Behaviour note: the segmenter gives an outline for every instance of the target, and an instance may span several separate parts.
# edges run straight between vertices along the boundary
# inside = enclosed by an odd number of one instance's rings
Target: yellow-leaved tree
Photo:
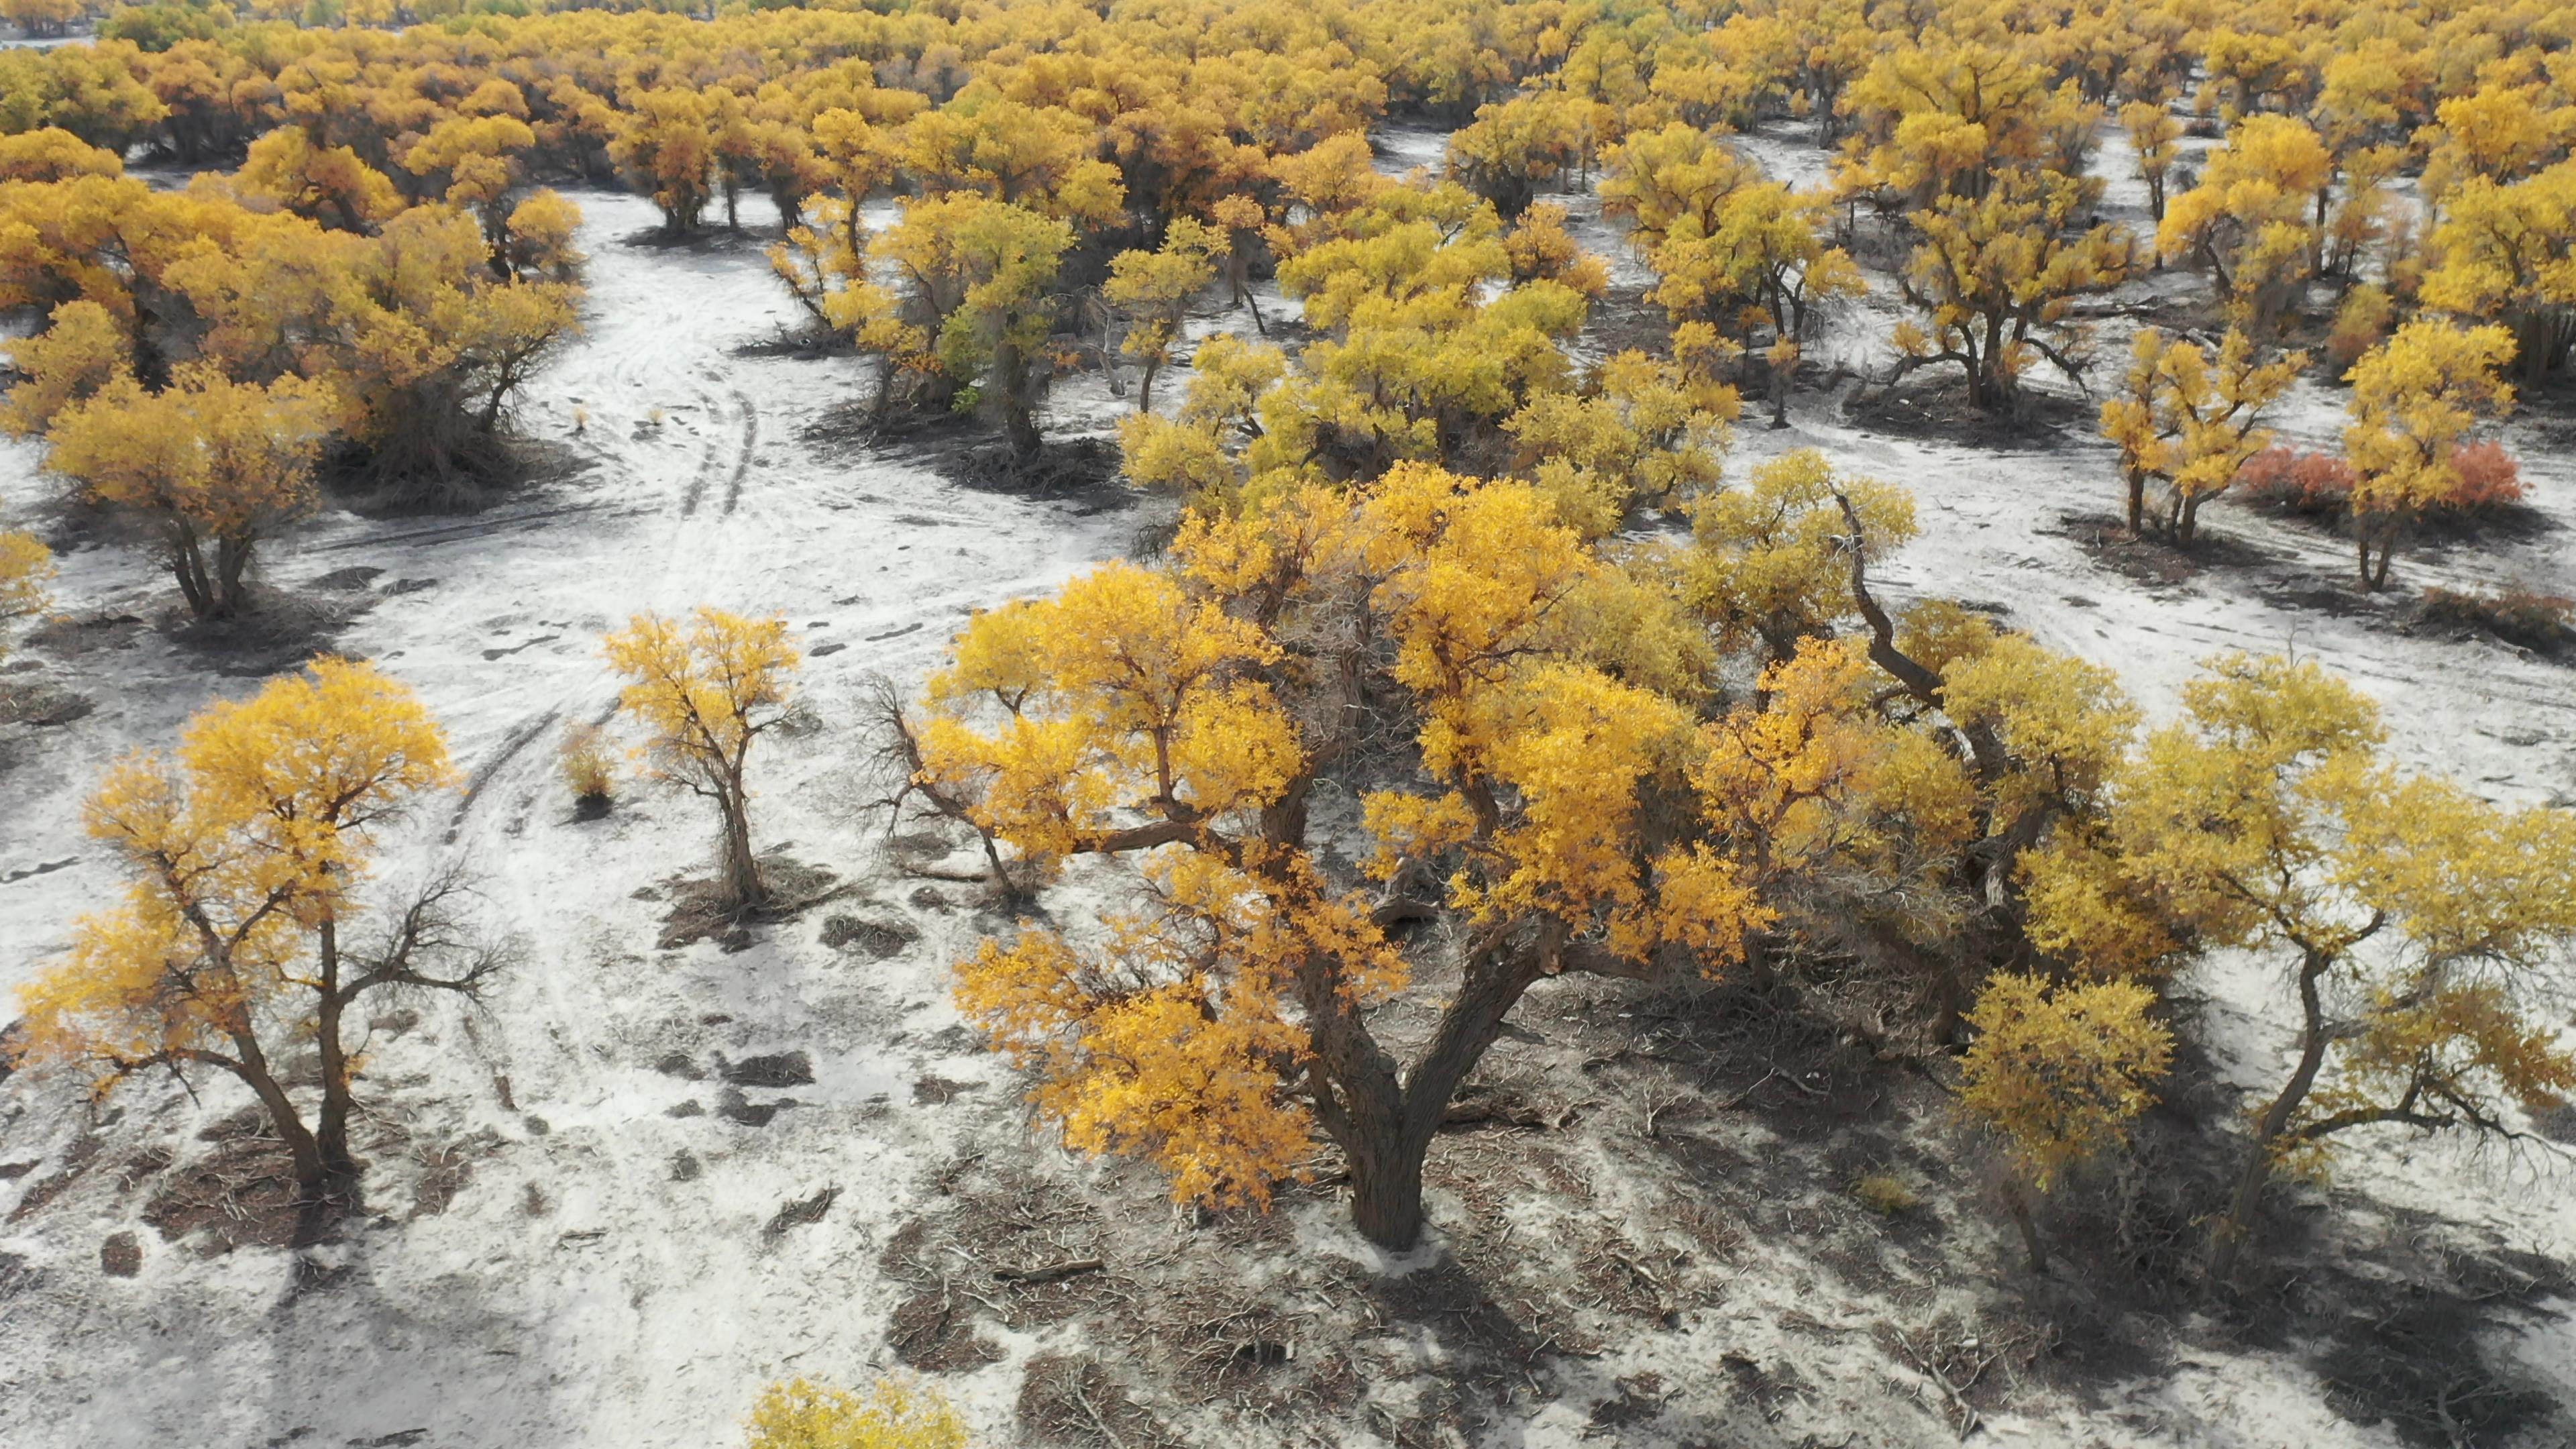
[[[2250,950],[2287,968],[2287,1075],[2254,1112],[2247,1159],[2214,1234],[2211,1274],[2227,1282],[2276,1170],[2320,1167],[2338,1135],[2371,1125],[2509,1132],[2512,1113],[2576,1089],[2576,1057],[2561,1040],[2556,993],[2576,930],[2576,818],[2552,807],[2499,808],[2442,779],[2410,776],[2384,761],[2376,707],[2315,663],[2226,655],[2184,689],[2186,718],[2156,732],[2115,773],[2101,830],[2028,857],[2032,938],[2045,949],[2107,975],[2162,968],[2184,941],[2201,950]]]
[[[2242,330],[2230,330],[2215,351],[2151,327],[2138,331],[2120,393],[2102,403],[2099,422],[2103,435],[2119,448],[2127,491],[2128,519],[2132,534],[2144,534],[2147,484],[2160,481],[2167,493],[2159,528],[2176,544],[2194,539],[2199,508],[2232,485],[2245,462],[2271,445],[2272,433],[2258,425],[2262,412],[2286,390],[2308,359],[2296,351],[2267,363],[2258,361],[2252,342]]]
[[[292,375],[264,384],[235,382],[210,364],[190,364],[179,369],[168,388],[147,392],[118,362],[105,387],[56,413],[46,434],[48,467],[80,483],[95,499],[134,514],[159,537],[163,558],[198,618],[230,617],[244,606],[245,577],[257,546],[311,502],[313,463],[342,408],[328,387]]]
[[[436,875],[388,913],[374,942],[353,941],[351,928],[376,915],[366,889],[380,835],[425,794],[456,783],[441,730],[411,690],[365,663],[323,658],[302,674],[278,677],[247,702],[210,704],[185,726],[176,756],[134,755],[112,766],[83,812],[88,833],[107,847],[128,879],[123,901],[78,921],[68,954],[21,991],[29,1063],[94,1070],[101,1094],[144,1070],[229,1073],[255,1094],[292,1159],[309,1235],[354,1199],[360,1169],[348,1137],[356,1065],[346,1040],[349,1011],[370,993],[396,988],[474,993],[505,961],[504,953],[469,940],[455,914],[465,884],[453,872]],[[319,1079],[309,1119],[285,1059],[308,1042],[319,1049]]]
[[[2384,587],[2393,552],[2418,517],[2456,492],[2461,482],[2457,457],[2465,436],[2481,419],[2510,411],[2516,391],[2502,380],[2502,369],[2514,354],[2514,333],[2499,325],[2466,328],[2419,317],[2364,354],[2346,376],[2352,387],[2345,438],[2346,456],[2355,473],[2349,504],[2361,584],[2374,590]]]
[[[1215,281],[1218,254],[1227,246],[1222,234],[1205,223],[1186,217],[1173,220],[1160,249],[1124,251],[1111,259],[1109,277],[1102,287],[1103,298],[1126,317],[1126,331],[1119,350],[1138,361],[1142,370],[1137,411],[1150,412],[1152,387],[1179,336],[1189,303]]]
[[[1891,338],[1900,355],[1898,377],[1920,366],[1955,362],[1966,372],[1970,405],[1986,410],[2012,407],[2020,397],[2020,379],[2043,358],[2071,376],[2081,372],[2084,328],[2070,313],[2075,297],[2109,290],[2128,279],[2135,247],[2126,231],[2108,224],[2080,227],[2083,211],[2092,204],[2085,183],[2057,171],[2012,169],[1997,172],[1979,197],[1946,194],[1909,218],[1922,238],[1899,282],[1900,292],[1924,317],[1898,323]]]
[[[800,660],[782,617],[750,618],[701,605],[684,621],[643,613],[604,640],[603,652],[614,669],[628,680],[620,696],[621,709],[646,731],[645,753],[656,773],[715,803],[720,826],[716,905],[735,914],[757,908],[767,900],[757,867],[749,819],[748,754],[756,738],[785,722],[791,675]]]
[[[2047,1193],[2064,1173],[2091,1157],[2126,1144],[2129,1126],[2154,1100],[2149,1086],[2171,1065],[2173,1034],[2152,1016],[2156,994],[2144,984],[2123,980],[2052,985],[2038,976],[1999,973],[1989,980],[1966,1020],[1976,1037],[1961,1062],[1959,1108],[2002,1140],[2008,1159],[2005,1198],[2035,1273],[2047,1272],[2048,1256],[2028,1196]]]
[[[0,532],[0,626],[39,612],[50,603],[49,586],[56,571],[53,555],[39,539],[21,531]],[[0,657],[5,657],[7,645],[6,635],[0,635]]]
[[[1915,839],[1909,809],[1859,798],[1936,802],[1957,771],[1937,745],[1870,714],[1875,677],[1865,651],[1838,646],[1775,666],[1766,694],[1800,711],[1776,726],[1761,705],[1698,722],[1710,657],[1675,599],[1591,550],[1540,489],[1402,463],[1360,495],[1308,484],[1233,516],[1193,515],[1161,568],[1109,565],[1046,599],[980,615],[930,684],[916,722],[923,777],[1041,872],[1070,856],[1128,857],[1149,887],[1093,937],[1032,923],[960,964],[959,1006],[1037,1076],[1036,1103],[1076,1147],[1146,1156],[1187,1200],[1257,1203],[1310,1160],[1315,1129],[1337,1144],[1352,1176],[1354,1224],[1375,1242],[1408,1246],[1421,1227],[1423,1160],[1452,1095],[1532,986],[1568,971],[1635,977],[1727,969],[1775,916],[1759,897],[1768,882],[1827,863],[1864,877],[1889,843]],[[1309,829],[1313,794],[1367,750],[1374,760],[1360,788],[1372,886],[1337,884]],[[1416,954],[1442,960],[1437,1024],[1407,1062],[1380,1035],[1370,1011],[1412,987]],[[1409,771],[1391,778],[1362,724],[1381,708],[1420,720]],[[1447,933],[1406,934],[1414,922],[1447,922]]]

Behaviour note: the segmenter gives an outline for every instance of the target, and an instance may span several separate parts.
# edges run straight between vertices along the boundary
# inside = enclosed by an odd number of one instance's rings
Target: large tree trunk
[[[1033,459],[1041,452],[1042,438],[1034,417],[1034,401],[1028,375],[1030,363],[1017,345],[1005,340],[996,346],[995,363],[999,409],[1005,434],[1015,456],[1024,461]]]
[[[269,1118],[271,1126],[288,1150],[298,1190],[299,1213],[295,1243],[301,1247],[317,1240],[332,1218],[328,1171],[317,1138],[306,1126],[288,1094],[271,1071],[256,1037],[244,1026],[227,1033],[234,1043],[236,1059],[224,1065],[256,1095]]]
[[[719,889],[725,905],[733,911],[751,910],[765,903],[765,893],[759,878],[748,823],[748,796],[738,776],[718,799],[723,831],[719,865]]]
[[[1418,1240],[1425,1218],[1422,1197],[1422,1177],[1429,1139],[1412,1142],[1400,1134],[1388,1134],[1386,1139],[1366,1140],[1346,1149],[1353,1182],[1352,1221],[1358,1231],[1374,1243],[1398,1252],[1412,1248]]]
[[[2303,960],[2298,985],[2303,1014],[2300,1057],[2290,1079],[2257,1121],[2254,1142],[2227,1213],[2215,1230],[2210,1265],[2211,1280],[2223,1286],[2232,1281],[2239,1255],[2275,1163],[2276,1145],[2312,1088],[2321,1069],[2328,1041],[2320,984],[2332,960],[2311,950]]]

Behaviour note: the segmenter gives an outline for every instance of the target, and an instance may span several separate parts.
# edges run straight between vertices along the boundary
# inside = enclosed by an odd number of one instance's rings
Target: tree
[[[118,154],[90,145],[60,128],[49,127],[21,133],[0,135],[0,181],[53,182],[80,175],[121,176],[124,166]]]
[[[901,222],[875,241],[872,252],[897,266],[913,288],[903,304],[914,320],[904,327],[880,329],[888,346],[929,346],[929,352],[899,362],[918,371],[933,367],[950,389],[970,389],[959,395],[960,406],[985,404],[997,413],[1016,456],[1031,459],[1042,445],[1035,415],[1037,399],[1053,369],[1043,347],[1053,333],[1059,295],[1054,284],[1074,235],[1068,223],[969,191],[904,202]]]
[[[2506,186],[2481,176],[2465,181],[2451,193],[2432,241],[2440,262],[2423,278],[2422,297],[2427,304],[2474,319],[2491,319],[2511,328],[2525,385],[2537,385],[2549,371],[2563,365],[2576,341],[2576,161],[2566,161]]]
[[[1775,182],[1740,186],[1717,204],[1713,225],[1704,230],[1695,218],[1682,219],[1650,256],[1662,280],[1648,298],[1663,304],[1677,323],[1698,318],[1739,339],[1748,351],[1766,330],[1773,427],[1786,427],[1790,382],[1817,309],[1823,304],[1864,294],[1867,285],[1848,253],[1824,240],[1832,210],[1831,198],[1820,192],[1796,192]]]
[[[1110,565],[1041,600],[981,614],[925,691],[924,771],[981,824],[1038,865],[1077,856],[1134,857],[1147,885],[1139,912],[1111,917],[1105,938],[1076,940],[1033,922],[960,965],[959,1007],[1037,1075],[1035,1102],[1075,1148],[1146,1156],[1187,1200],[1258,1203],[1305,1159],[1314,1128],[1337,1143],[1352,1174],[1354,1224],[1377,1243],[1410,1246],[1422,1223],[1421,1165],[1449,1101],[1530,987],[1566,970],[1646,977],[1684,966],[1722,971],[1768,918],[1755,896],[1765,868],[1791,869],[1835,837],[1762,835],[1733,804],[1734,766],[1698,777],[1730,803],[1668,831],[1644,810],[1649,790],[1691,790],[1683,764],[1698,753],[1737,759],[1752,724],[1701,737],[1678,699],[1701,688],[1693,674],[1654,671],[1648,639],[1686,640],[1689,631],[1670,607],[1620,615],[1582,606],[1602,592],[1637,598],[1527,484],[1475,482],[1406,464],[1365,495],[1308,486],[1257,512],[1188,520],[1165,569]],[[1365,699],[1422,720],[1409,779],[1373,774],[1363,804],[1375,892],[1337,887],[1310,837],[1309,800],[1320,782],[1350,763]],[[1414,919],[1452,922],[1456,975],[1427,1042],[1401,1065],[1368,1017],[1413,977],[1393,930]]]
[[[1172,221],[1162,246],[1153,252],[1134,248],[1112,257],[1102,296],[1129,319],[1120,350],[1142,365],[1138,412],[1150,412],[1152,386],[1178,336],[1189,304],[1215,280],[1217,254],[1227,244],[1211,226],[1186,216]]]
[[[2156,239],[2159,253],[2209,271],[2237,323],[2253,327],[2280,315],[2321,263],[2326,204],[2336,169],[2334,156],[2308,125],[2287,115],[2249,115],[2232,129],[2225,146],[2210,155],[2197,186],[2172,201],[2160,219]]]
[[[754,740],[785,722],[789,679],[799,660],[782,618],[751,619],[702,605],[684,622],[642,613],[604,640],[603,651],[612,667],[630,681],[620,693],[620,707],[647,732],[646,754],[657,773],[716,803],[720,826],[715,905],[737,914],[759,908],[768,900],[752,844],[747,757]]]
[[[1693,544],[1685,566],[1683,599],[1728,651],[1755,648],[1774,664],[1794,659],[1800,640],[1831,635],[1851,610],[1850,554],[1856,550],[1873,563],[1911,539],[1917,531],[1912,500],[1904,490],[1864,477],[1836,474],[1822,452],[1803,448],[1761,464],[1744,487],[1711,492],[1693,510]],[[1859,523],[1843,511],[1847,501]]]
[[[2183,126],[2172,114],[2170,106],[2160,101],[2140,100],[2122,105],[2118,116],[2134,150],[2139,176],[2148,189],[2150,218],[2160,224],[2165,217],[2167,202],[2167,180],[2178,153],[2175,143],[2183,136]]]
[[[2150,479],[2162,482],[2168,495],[2160,528],[2174,543],[2187,544],[2195,537],[2198,508],[2233,484],[2248,460],[2271,446],[2273,433],[2256,425],[2264,409],[2278,399],[2308,362],[2305,353],[2290,353],[2270,363],[2258,363],[2251,340],[2240,330],[2230,330],[2215,353],[2184,338],[2145,327],[2136,336],[2121,392],[2102,403],[2100,431],[2119,448],[2128,489],[2128,520],[2133,535],[2145,533],[2145,494]]]
[[[1560,520],[1592,539],[1617,531],[1632,505],[1643,500],[1687,507],[1716,485],[1739,405],[1734,389],[1679,366],[1631,350],[1604,360],[1583,391],[1541,393],[1503,422],[1540,489],[1555,501]]]
[[[275,678],[248,702],[211,704],[184,728],[176,757],[131,756],[111,768],[85,809],[86,830],[114,853],[129,880],[124,902],[79,920],[68,955],[23,990],[29,1061],[95,1069],[100,1094],[145,1070],[228,1073],[254,1092],[293,1161],[308,1242],[334,1211],[353,1204],[360,1170],[347,1137],[357,1068],[346,1039],[350,1010],[379,990],[476,992],[505,961],[503,953],[469,940],[455,918],[464,887],[455,875],[436,876],[389,918],[376,946],[354,944],[350,932],[371,914],[364,890],[380,830],[401,818],[422,794],[456,784],[441,730],[410,690],[365,663],[323,658],[302,674]],[[319,1079],[310,1121],[281,1056],[309,1041],[319,1048]]]
[[[1967,1018],[1976,1039],[1961,1061],[1960,1109],[2001,1138],[2009,1159],[2005,1196],[2035,1273],[2046,1273],[2049,1259],[2031,1210],[2028,1193],[2047,1193],[2064,1173],[2094,1155],[2125,1145],[2129,1124],[2154,1101],[2148,1084],[2164,1074],[2171,1061],[2173,1035],[2152,1017],[2155,992],[2131,980],[2051,985],[2041,977],[2000,973],[1990,979]]]
[[[242,195],[270,200],[286,210],[340,230],[365,234],[403,207],[402,197],[392,182],[346,146],[316,146],[302,126],[277,127],[252,143],[233,184]]]
[[[2428,508],[2456,493],[2460,482],[2458,456],[2464,437],[2482,416],[2498,416],[2512,408],[2515,390],[2501,379],[2501,368],[2513,356],[2514,334],[2499,325],[2465,329],[2427,318],[2408,323],[2362,357],[2346,376],[2352,390],[2344,439],[2346,456],[2357,476],[2348,501],[2362,584],[2372,590],[2383,588],[2395,546]]]
[[[663,213],[665,234],[679,236],[695,229],[710,197],[715,158],[716,109],[711,93],[676,85],[628,91],[621,96],[607,150],[636,190],[650,196]]]
[[[2560,1041],[2551,999],[2559,955],[2576,936],[2576,819],[2557,809],[2494,807],[2445,780],[2406,776],[2382,761],[2376,708],[2315,663],[2226,655],[2184,688],[2185,719],[2157,732],[2120,772],[2099,848],[2033,857],[2032,936],[2046,948],[2104,972],[2121,972],[2185,939],[2201,950],[2245,950],[2287,964],[2293,993],[2290,1073],[2255,1115],[2246,1162],[2213,1238],[2211,1277],[2229,1282],[2269,1181],[2281,1167],[2319,1167],[2336,1136],[2377,1124],[2506,1134],[2508,1109],[2576,1088],[2576,1057]]]
[[[150,393],[121,370],[94,394],[57,412],[46,435],[48,467],[82,484],[94,498],[137,515],[159,536],[163,556],[192,612],[199,618],[231,617],[245,606],[244,578],[257,545],[310,502],[313,463],[338,414],[340,401],[327,387],[291,376],[266,385],[233,382],[208,364],[183,365],[167,389]]]
[[[1474,122],[1452,134],[1447,145],[1447,170],[1453,179],[1493,203],[1502,220],[1514,220],[1531,205],[1541,187],[1590,162],[1601,123],[1600,107],[1561,90],[1539,90],[1479,108]]]
[[[858,1394],[800,1379],[768,1385],[754,1407],[747,1424],[746,1449],[966,1449],[970,1438],[962,1417],[937,1390],[898,1379],[882,1379]]]
[[[40,612],[50,603],[49,585],[57,570],[51,553],[40,540],[20,531],[0,532],[0,626]],[[0,658],[6,658],[6,636],[0,634]]]
[[[2135,247],[2126,232],[2109,225],[2075,229],[2086,187],[2058,171],[2011,170],[1999,172],[1981,197],[1947,196],[1911,217],[1922,238],[1898,284],[1906,300],[1925,314],[1925,322],[1900,322],[1892,339],[1901,356],[1896,377],[1926,364],[1957,363],[1967,375],[1970,405],[1985,411],[2009,406],[2020,399],[2020,379],[2040,357],[2072,376],[2081,374],[2083,330],[2068,317],[2074,297],[2110,290],[2128,277]]]
[[[1605,152],[1601,196],[1604,215],[1629,217],[1636,243],[1650,250],[1686,220],[1695,221],[1702,236],[1716,229],[1718,208],[1733,191],[1762,179],[1759,168],[1707,132],[1675,122],[1657,131],[1634,133]]]

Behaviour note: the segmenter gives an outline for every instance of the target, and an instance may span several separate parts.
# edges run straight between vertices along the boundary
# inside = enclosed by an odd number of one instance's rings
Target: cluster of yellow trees
[[[1074,1146],[1150,1159],[1185,1200],[1256,1204],[1336,1148],[1363,1234],[1403,1247],[1423,1226],[1423,1163],[1445,1111],[1524,995],[1554,977],[1866,971],[1961,1057],[1960,1100],[2015,1164],[2014,1216],[2041,1262],[2040,1196],[2084,1159],[2117,1149],[2174,1059],[2165,986],[2202,952],[2248,949],[2281,966],[2296,1066],[2258,1112],[2211,1266],[2225,1279],[2272,1176],[2372,1123],[2493,1130],[2576,1082],[2539,990],[2576,930],[2576,824],[2394,770],[2369,703],[2310,663],[2214,659],[2174,723],[2147,733],[2110,674],[1941,601],[1889,611],[1868,572],[1915,531],[1910,495],[1795,452],[1726,483],[1720,465],[1755,359],[1776,420],[1821,309],[1861,291],[1863,228],[1901,249],[1899,367],[1956,366],[1979,405],[2009,407],[2033,367],[2082,365],[2080,302],[2164,257],[2207,272],[2223,336],[2142,332],[2101,422],[2122,456],[2132,524],[2189,539],[2200,507],[2271,441],[2259,421],[2307,362],[2282,348],[2317,286],[2348,288],[2326,348],[2349,364],[2355,525],[2365,579],[2382,581],[2405,519],[2440,500],[2463,441],[2567,352],[2571,39],[2557,16],[2500,8],[1951,4],[1924,11],[1824,0],[1611,13],[1554,0],[1402,0],[1359,8],[1229,5],[467,17],[402,32],[233,23],[150,50],[131,40],[0,59],[0,305],[36,308],[4,417],[98,496],[151,519],[199,612],[234,609],[252,547],[304,501],[324,447],[460,474],[575,306],[574,214],[540,180],[621,175],[682,231],[758,188],[787,220],[771,266],[818,323],[885,361],[880,401],[988,408],[1023,454],[1062,357],[1115,347],[1141,367],[1140,409],[1119,431],[1130,478],[1189,504],[1170,552],[977,617],[916,701],[889,711],[908,791],[983,836],[999,889],[1032,893],[1081,856],[1129,860],[1149,887],[1096,938],[1029,924],[959,963],[959,1005],[1034,1075],[1037,1105]],[[378,986],[476,988],[499,962],[447,920],[453,881],[392,901],[365,886],[378,832],[452,775],[435,721],[372,666],[329,662],[192,722],[175,755],[120,764],[86,816],[132,882],[27,996],[29,1052],[120,1079],[149,1066],[231,1072],[266,1102],[315,1204],[354,1192],[342,1014]],[[783,623],[708,611],[635,621],[604,643],[656,771],[714,802],[723,906],[760,908],[750,756],[782,716],[798,655]],[[1545,191],[1592,175],[1655,271],[1670,344],[1583,361],[1572,346],[1607,283]],[[1170,415],[1148,406],[1192,303],[1221,285],[1266,335],[1250,284],[1266,272],[1303,308],[1302,345],[1208,338]],[[2115,113],[2161,220],[2153,241],[2095,221],[2094,147]],[[1394,108],[1459,118],[1442,175],[1380,176],[1366,130]],[[1785,117],[1839,148],[1820,186],[1767,179],[1723,134]],[[122,175],[117,147],[147,142],[192,159],[243,149],[238,173],[163,192]],[[763,1408],[781,1445],[878,1410],[799,1387]],[[42,550],[0,538],[0,610],[42,595]],[[1438,979],[1428,1038],[1388,1041],[1373,1009]],[[308,1032],[324,1049],[312,1115],[268,1063]],[[2227,133],[2187,186],[2179,140],[2202,117]],[[1687,537],[1622,537],[1640,504],[1685,515]],[[585,737],[566,756],[599,794],[605,756]],[[2388,186],[2412,169],[2428,209],[2412,221]]]
[[[288,127],[256,143],[250,165],[229,181],[205,174],[184,191],[157,190],[123,173],[119,157],[53,129],[0,137],[0,307],[32,311],[39,329],[5,349],[17,382],[0,401],[0,429],[44,440],[47,465],[97,500],[134,514],[153,534],[190,607],[200,618],[237,612],[254,548],[312,501],[316,467],[329,449],[400,496],[432,504],[467,498],[504,463],[495,434],[507,402],[545,355],[576,328],[572,208],[548,192],[518,202],[496,235],[465,208],[434,199],[408,207],[389,187],[333,192],[303,130]],[[278,162],[288,152],[301,159],[292,179]]]
[[[496,256],[523,273],[560,268],[570,214],[526,178],[625,179],[682,231],[760,189],[790,224],[775,266],[816,320],[886,360],[879,401],[985,409],[1024,456],[1039,446],[1036,406],[1059,367],[1120,352],[1142,365],[1146,403],[1189,300],[1217,274],[1248,304],[1250,277],[1275,268],[1331,337],[1314,357],[1243,356],[1180,432],[1144,424],[1130,456],[1159,481],[1221,485],[1250,429],[1312,470],[1365,470],[1399,457],[1493,464],[1499,428],[1536,393],[1585,392],[1593,413],[1637,411],[1548,360],[1601,283],[1541,194],[1595,175],[1658,274],[1685,389],[1760,371],[1776,423],[1821,309],[1864,290],[1855,244],[1896,248],[1898,370],[1956,366],[1978,407],[2013,408],[2032,369],[2087,364],[2083,302],[2167,261],[2206,273],[2226,337],[2146,341],[2103,418],[2122,455],[2133,526],[2189,540],[2199,511],[2269,439],[2258,420],[2308,356],[2275,348],[2330,315],[2322,353],[2359,380],[2347,448],[2360,578],[2375,588],[2409,523],[2460,495],[2455,455],[2478,424],[2564,363],[2576,341],[2576,170],[2568,27],[2551,13],[2510,7],[2267,3],[2219,14],[2173,0],[2086,7],[1975,0],[1912,8],[1838,0],[1669,4],[1616,15],[1562,0],[1434,0],[1277,14],[1249,5],[753,11],[711,20],[578,9],[520,19],[378,3],[327,8],[336,25],[293,27],[300,6],[132,11],[97,45],[0,55],[0,131],[55,129],[111,150],[144,143],[190,162],[248,151],[236,187],[342,230],[371,231],[395,209],[431,200],[476,215]],[[1372,185],[1361,152],[1370,123],[1400,110],[1457,118],[1441,187]],[[1731,128],[1810,121],[1834,163],[1812,187],[1772,181],[1722,139]],[[2119,134],[2157,222],[2150,236],[2100,222],[2102,140]],[[1379,276],[1365,307],[1318,284],[1339,270]],[[871,198],[893,194],[902,214],[879,236],[860,218]],[[2193,130],[2222,134],[2213,151],[2189,157]]]

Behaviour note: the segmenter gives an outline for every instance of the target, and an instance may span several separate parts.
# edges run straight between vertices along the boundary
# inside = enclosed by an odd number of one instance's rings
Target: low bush
[[[2516,644],[2539,650],[2556,650],[2576,642],[2576,600],[2544,593],[2516,584],[2490,592],[2458,591],[2434,586],[2425,590],[2422,613],[2428,621],[2477,630]]]

